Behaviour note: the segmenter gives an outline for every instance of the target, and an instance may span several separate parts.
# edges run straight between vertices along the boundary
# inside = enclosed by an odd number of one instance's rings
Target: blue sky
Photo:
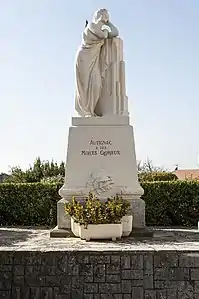
[[[65,160],[68,131],[74,111],[74,57],[81,40],[81,34],[86,18],[90,20],[94,11],[103,6],[110,11],[111,19],[119,28],[121,37],[124,41],[124,55],[126,63],[126,80],[131,122],[135,127],[136,148],[137,158],[143,160],[148,156],[154,164],[172,169],[176,163],[182,168],[193,168],[198,166],[197,156],[199,152],[199,6],[199,0],[125,0],[121,1],[105,0],[86,0],[82,1],[52,0],[9,0],[1,1],[0,18],[0,127],[1,139],[0,162],[0,171],[8,171],[9,166],[19,165],[24,168],[31,164],[37,156],[45,159]]]

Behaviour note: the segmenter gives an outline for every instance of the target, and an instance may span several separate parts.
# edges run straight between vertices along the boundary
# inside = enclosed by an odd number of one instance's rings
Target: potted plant
[[[81,201],[77,201],[74,196],[71,202],[70,202],[65,205],[65,212],[71,216],[71,229],[74,234],[82,239],[86,239],[88,241],[91,239],[109,239],[116,240],[116,238],[121,238],[123,231],[122,218],[128,213],[130,205],[128,201],[121,198],[122,197],[117,196],[113,198],[109,198],[105,201],[101,201],[90,192],[89,195],[86,199]]]

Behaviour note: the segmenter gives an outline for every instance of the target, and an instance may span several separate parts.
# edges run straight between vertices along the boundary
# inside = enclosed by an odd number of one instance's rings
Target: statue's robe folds
[[[104,33],[94,25],[94,29],[91,23],[90,28],[88,25],[83,34],[83,40],[80,48],[77,53],[76,62],[76,92],[75,107],[80,116],[101,116],[117,114],[122,115],[127,115],[128,113],[127,100],[125,86],[125,64],[123,60],[123,41],[119,38],[104,38]]]

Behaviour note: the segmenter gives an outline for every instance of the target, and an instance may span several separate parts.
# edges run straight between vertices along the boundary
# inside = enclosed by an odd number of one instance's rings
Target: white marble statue
[[[83,34],[82,43],[77,53],[75,69],[75,79],[76,87],[75,102],[76,110],[80,116],[101,116],[117,114],[120,115],[128,115],[127,99],[125,85],[125,64],[123,60],[123,41],[118,37],[119,33],[117,28],[109,21],[109,15],[107,9],[99,9],[95,13],[91,22],[86,24]]]

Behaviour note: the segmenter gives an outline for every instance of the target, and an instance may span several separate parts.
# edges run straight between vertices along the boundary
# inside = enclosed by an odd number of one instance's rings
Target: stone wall
[[[188,298],[195,299],[199,298],[199,252],[188,253],[167,251],[168,252],[137,252],[133,251],[103,252],[74,251],[66,252],[24,252],[20,251],[12,252],[5,251],[0,253],[0,299],[78,299],[82,298],[89,299],[128,299],[132,298],[137,299],[145,298],[152,299],[179,299]]]

